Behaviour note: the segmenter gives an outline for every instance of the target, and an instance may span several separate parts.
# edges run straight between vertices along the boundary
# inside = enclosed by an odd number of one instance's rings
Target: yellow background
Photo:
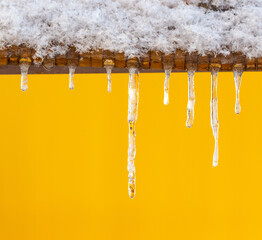
[[[128,74],[112,74],[112,94],[107,93],[106,74],[75,75],[75,91],[68,90],[68,75],[30,75],[28,92],[20,92],[20,76],[1,76],[0,111],[0,240],[26,240],[119,239],[123,240],[136,239],[199,239],[214,240],[241,239],[255,240],[262,239],[261,223],[262,213],[262,138],[262,120],[261,105],[262,73],[244,73],[241,88],[241,99],[242,111],[240,115],[234,114],[235,92],[233,73],[219,73],[218,93],[219,101],[219,166],[212,169],[212,160],[214,141],[210,124],[210,73],[197,73],[195,79],[196,100],[195,111],[195,121],[192,129],[186,129],[187,83],[187,75],[183,73],[172,73],[170,81],[170,102],[168,106],[163,105],[163,88],[164,74],[140,74],[140,92],[139,113],[137,125],[137,155],[136,159],[137,179],[137,194],[134,200],[129,199],[127,185],[127,159],[128,137],[127,111],[128,101]]]

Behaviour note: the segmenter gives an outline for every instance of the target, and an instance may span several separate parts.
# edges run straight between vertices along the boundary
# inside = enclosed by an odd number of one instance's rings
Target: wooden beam
[[[89,51],[89,52],[78,54],[73,47],[64,55],[55,56],[51,58],[47,56],[44,60],[41,59],[35,55],[35,50],[27,48],[24,46],[11,46],[10,48],[0,50],[0,74],[21,74],[18,65],[20,59],[25,58],[31,59],[32,63],[28,74],[63,74],[68,73],[68,65],[73,64],[77,66],[76,73],[105,73],[104,64],[104,60],[112,60],[114,63],[113,73],[118,73],[127,72],[127,59],[123,53],[117,53],[104,50]],[[253,59],[249,59],[240,53],[233,53],[227,56],[210,54],[206,56],[199,55],[195,52],[190,54],[180,50],[176,50],[175,54],[170,54],[166,55],[160,52],[154,51],[149,52],[142,57],[137,59],[138,65],[140,72],[163,72],[163,68],[167,63],[172,65],[172,71],[177,72],[186,72],[188,67],[193,67],[197,71],[203,72],[210,71],[210,64],[218,63],[221,64],[221,71],[232,71],[233,66],[236,64],[243,64],[246,71],[262,71],[262,58]]]

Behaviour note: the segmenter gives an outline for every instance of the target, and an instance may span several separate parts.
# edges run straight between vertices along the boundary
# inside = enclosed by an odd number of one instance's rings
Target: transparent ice
[[[170,76],[172,69],[173,68],[169,65],[164,65],[165,74],[164,89],[164,104],[167,105],[169,104],[169,82]]]
[[[76,69],[76,65],[72,64],[68,66],[69,70],[69,89],[72,90],[74,89],[74,74]]]
[[[187,113],[187,120],[186,125],[189,129],[190,128],[193,126],[194,117],[194,113],[195,97],[194,82],[194,78],[195,70],[189,69],[188,72],[188,96]]]
[[[215,139],[215,147],[213,157],[213,165],[215,168],[218,164],[218,132],[219,128],[218,113],[218,100],[217,91],[218,77],[219,67],[213,67],[211,70],[211,100],[210,104],[211,112],[211,126],[213,131],[213,135]]]
[[[105,68],[107,73],[108,87],[108,92],[111,92],[112,88],[111,90],[111,73],[114,66],[114,61],[109,59],[107,59],[106,61],[105,59],[104,66]]]
[[[28,61],[24,60],[26,61],[21,61],[19,65],[20,66],[21,74],[21,89],[22,91],[26,91],[28,88],[28,71],[31,64],[31,61]]]
[[[128,160],[128,170],[129,174],[128,176],[129,180],[128,185],[130,199],[135,197],[136,189],[136,176],[135,165],[136,145],[135,141],[136,135],[135,130],[135,126],[137,118],[138,111],[139,93],[139,76],[138,69],[136,68],[131,67],[130,69],[129,67],[129,91],[128,112],[129,134]]]
[[[235,109],[235,113],[238,114],[239,114],[241,110],[240,99],[240,89],[242,77],[243,71],[243,66],[240,64],[238,64],[233,68],[234,78],[236,92],[236,96]]]

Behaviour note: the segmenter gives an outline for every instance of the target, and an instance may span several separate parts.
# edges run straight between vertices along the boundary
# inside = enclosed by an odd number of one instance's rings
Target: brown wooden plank
[[[8,54],[7,49],[2,49],[4,50],[0,50],[0,65],[7,65],[8,63]]]
[[[158,51],[151,51],[151,66],[150,64],[151,69],[161,69],[163,68],[162,63],[162,53]]]
[[[55,58],[46,57],[43,62],[43,68],[47,71],[51,71],[55,66]]]
[[[18,50],[19,57],[20,59],[23,58],[30,58],[31,60],[32,53],[31,49],[26,47],[19,47]]]
[[[174,66],[174,54],[163,54],[162,57],[162,61],[164,69],[166,67],[171,67],[173,70]]]
[[[193,52],[194,53],[189,53],[191,54],[187,53],[186,56],[186,69],[189,70],[193,70],[197,71],[198,57],[197,53]]]
[[[125,68],[126,66],[126,59],[124,53],[117,53],[116,51],[115,56],[115,67],[118,68]]]
[[[67,65],[73,65],[78,66],[79,61],[78,57],[79,59],[79,55],[76,51],[75,48],[70,48],[68,52],[67,53]]]
[[[245,69],[248,71],[262,71],[262,58],[254,59],[248,59],[240,53],[234,53],[227,56],[216,55],[204,56],[199,55],[196,53],[187,54],[181,50],[177,50],[175,54],[165,55],[160,52],[154,51],[150,52],[142,57],[138,61],[141,72],[163,72],[163,64],[168,64],[170,60],[175,72],[185,71],[191,65],[197,66],[197,71],[210,71],[209,66],[213,63],[217,63],[221,64],[221,71],[232,71],[232,67],[238,64],[243,64]],[[103,68],[105,59],[114,60],[115,69],[124,68],[126,67],[126,58],[124,53],[114,53],[106,50],[104,51],[100,50],[96,51],[84,53],[78,55],[73,47],[70,49],[66,55],[57,56],[56,59],[47,57],[44,60],[43,64],[49,69],[55,66],[65,66],[70,63],[74,63],[80,67],[84,67]],[[42,65],[42,59],[35,56],[35,50],[27,48],[24,46],[13,46],[7,49],[0,50],[0,65],[7,65],[17,64],[21,60],[32,59],[34,65]],[[7,70],[1,70],[1,72],[8,73],[12,68],[7,67]],[[91,72],[95,71],[98,72],[101,70],[91,70],[88,68],[84,68]],[[118,70],[119,73],[123,71]],[[123,72],[127,72],[124,69]],[[104,71],[104,69],[100,71]]]
[[[256,71],[256,63],[257,65],[256,60],[255,58],[252,59],[246,58],[246,71]]]
[[[32,62],[33,64],[38,66],[42,65],[43,60],[42,59],[42,58],[35,56],[36,51],[35,51],[33,48],[31,52],[32,56],[31,55],[32,59]]]
[[[16,46],[11,46],[8,50],[8,60],[9,64],[14,64],[14,65],[18,64],[19,55],[18,52],[18,47]]]
[[[186,55],[184,51],[178,50],[176,50],[175,55],[174,64],[175,62],[175,71],[185,71],[185,55]]]
[[[258,58],[257,61],[257,70],[259,71],[260,70],[261,72],[262,68],[262,58]]]
[[[209,60],[210,60],[208,55],[204,56],[203,55],[199,55],[198,58],[198,71],[208,71],[209,69]]]
[[[83,53],[79,54],[79,66],[82,67],[91,67],[91,53],[89,52],[85,52],[87,53]]]
[[[115,66],[115,62],[114,57],[115,59],[114,53],[108,50],[104,50],[106,51],[103,51],[103,66],[110,64],[108,65],[112,66]]]
[[[93,50],[91,53],[91,59],[92,57],[91,66],[94,67],[103,67],[103,52],[100,48],[100,50]]]
[[[245,56],[241,53],[233,53],[233,67],[237,65],[238,67],[241,63],[241,69],[242,67],[245,71],[245,64],[246,66],[245,60]]]
[[[31,65],[29,69],[29,74],[68,74],[68,66],[56,66],[47,71],[43,66],[43,65],[38,66],[34,65]],[[21,73],[19,66],[20,65],[15,65],[7,64],[9,65],[1,66],[0,64],[0,75],[5,74],[11,74],[20,75]],[[78,74],[100,73],[105,73],[105,69],[103,68],[82,67],[77,67],[75,73]],[[112,72],[117,73],[128,73],[128,70],[125,68],[114,68]],[[141,70],[141,72],[148,72],[152,70],[150,70]],[[153,72],[157,72],[155,71],[153,70]]]
[[[141,59],[141,68],[144,69],[150,69],[150,61],[151,61],[150,57],[151,53],[150,52],[146,53],[143,57],[141,57],[140,61]]]
[[[58,66],[66,66],[67,64],[67,57],[65,53],[64,55],[60,55],[56,56],[55,60],[55,64]]]
[[[233,62],[233,54],[230,54],[226,56],[220,55],[221,63],[221,71],[230,71],[232,70]]]
[[[221,64],[221,56],[219,55],[210,54],[210,64],[217,64],[215,63],[220,64]]]
[[[112,52],[108,50],[104,50],[103,53],[103,61],[105,61],[105,59],[114,60],[115,58],[115,54]]]
[[[135,56],[134,58],[128,59],[127,62],[127,68],[133,67],[138,68],[139,68],[139,62],[137,58]]]

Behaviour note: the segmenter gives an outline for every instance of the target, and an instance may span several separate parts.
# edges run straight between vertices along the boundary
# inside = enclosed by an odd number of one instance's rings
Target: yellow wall
[[[128,126],[127,122],[128,86],[128,74],[112,74],[112,94],[107,93],[106,74],[75,75],[75,91],[68,90],[68,75],[29,75],[29,90],[24,93],[20,91],[20,76],[1,76],[0,111],[0,240],[40,240],[119,239],[123,240],[136,239],[198,239],[215,240],[240,239],[257,240],[262,238],[261,224],[262,206],[262,127],[261,98],[262,82],[262,73],[244,73],[241,89],[242,112],[239,116],[234,113],[235,91],[232,73],[220,73],[218,90],[219,100],[219,166],[212,169],[212,158],[214,143],[210,122],[210,73],[197,74],[195,79],[196,99],[194,125],[192,129],[186,129],[187,78],[185,73],[171,74],[170,91],[170,105],[163,106],[163,74],[140,74],[140,94],[139,113],[137,125],[137,197],[132,200],[128,198],[127,183],[127,168]]]

